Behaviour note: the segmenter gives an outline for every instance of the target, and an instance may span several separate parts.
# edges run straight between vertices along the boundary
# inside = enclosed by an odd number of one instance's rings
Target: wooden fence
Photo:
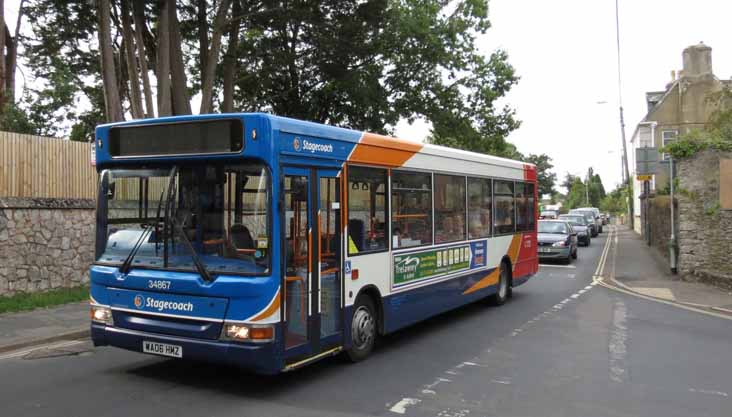
[[[60,139],[0,131],[0,197],[62,198],[71,199],[96,199],[97,175],[95,169],[90,163],[91,144]]]

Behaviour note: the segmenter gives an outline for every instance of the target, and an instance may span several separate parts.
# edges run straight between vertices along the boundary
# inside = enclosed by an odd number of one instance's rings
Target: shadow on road
[[[368,367],[388,365],[389,361],[385,356],[394,354],[403,349],[413,349],[412,346],[428,343],[430,337],[458,326],[475,326],[475,320],[483,320],[483,312],[493,316],[513,303],[519,303],[525,297],[516,291],[506,307],[497,308],[482,300],[452,311],[447,312],[394,333],[381,337],[375,350],[369,359],[360,363],[352,364],[342,355],[325,359],[292,372],[271,376],[256,375],[237,368],[201,362],[174,360],[159,360],[134,368],[123,368],[115,371],[124,372],[139,377],[158,381],[185,385],[191,388],[209,390],[263,400],[284,396],[303,389],[309,382],[327,380],[347,372],[357,375]]]

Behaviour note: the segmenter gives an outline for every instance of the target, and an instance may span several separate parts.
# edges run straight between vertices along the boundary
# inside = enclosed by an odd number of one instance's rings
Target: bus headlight
[[[90,312],[92,322],[102,323],[106,325],[112,326],[114,324],[113,321],[112,311],[109,307],[96,305],[91,305]]]
[[[222,332],[221,339],[235,341],[258,342],[271,342],[274,338],[274,327],[270,325],[235,324],[229,324],[225,323]]]

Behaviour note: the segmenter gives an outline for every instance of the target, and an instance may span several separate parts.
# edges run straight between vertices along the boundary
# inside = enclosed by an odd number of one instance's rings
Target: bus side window
[[[387,249],[387,222],[388,218],[387,209],[387,169],[369,168],[357,166],[349,166],[348,171],[348,254],[352,255],[364,252],[380,251]]]

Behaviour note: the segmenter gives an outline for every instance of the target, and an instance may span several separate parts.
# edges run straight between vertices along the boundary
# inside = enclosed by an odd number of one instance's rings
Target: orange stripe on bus
[[[510,245],[507,254],[509,257],[513,266],[515,266],[518,260],[520,250],[522,241],[522,234],[514,234]]]
[[[396,167],[401,166],[423,148],[423,144],[410,141],[364,132],[360,141],[356,146],[349,159],[352,162],[373,164]]]
[[[462,293],[464,295],[469,294],[492,285],[496,285],[499,281],[500,272],[500,268],[495,268],[492,272],[481,279],[475,284]]]
[[[274,297],[274,301],[263,311],[252,319],[252,321],[259,321],[269,317],[279,310],[280,304],[280,293],[279,288]]]

